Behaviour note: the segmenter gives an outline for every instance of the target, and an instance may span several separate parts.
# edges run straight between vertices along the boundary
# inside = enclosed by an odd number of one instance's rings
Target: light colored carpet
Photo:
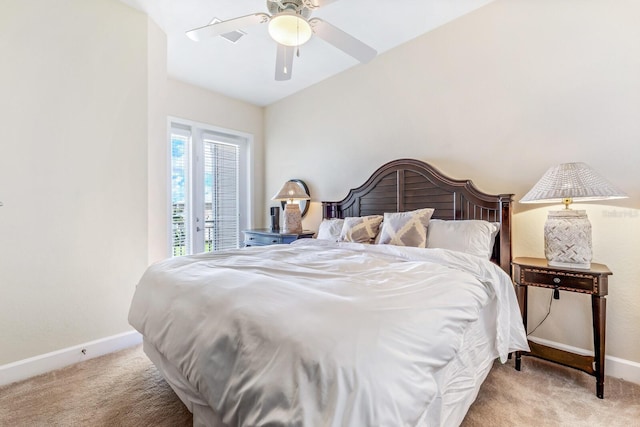
[[[141,345],[136,347],[83,362],[27,380],[0,388],[0,426],[66,426],[192,426],[192,416],[144,353]]]
[[[576,427],[594,427],[598,426],[617,427],[640,427],[640,385],[610,377],[605,378],[604,399],[598,399],[595,394],[595,378],[585,373],[553,363],[531,357],[527,357],[522,359],[522,371],[516,371],[511,360],[505,365],[496,362],[462,424],[463,427],[497,426]]]
[[[192,417],[138,346],[130,349],[84,362],[18,383],[0,388],[0,426],[192,426]],[[496,363],[462,425],[466,427],[489,426],[575,426],[640,427],[640,386],[620,380],[608,377],[605,383],[605,400],[597,399],[595,395],[595,379],[581,372],[531,358],[524,358],[522,372],[515,371],[511,362],[506,365]]]

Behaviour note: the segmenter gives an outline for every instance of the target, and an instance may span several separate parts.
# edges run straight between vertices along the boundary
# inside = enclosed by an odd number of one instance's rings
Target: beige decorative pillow
[[[383,218],[383,215],[369,215],[371,216],[357,217],[346,217],[340,235],[340,241],[349,242],[366,243],[370,243],[376,236]]]
[[[378,244],[389,244],[399,246],[405,246],[425,248],[427,241],[427,228],[430,219],[434,212],[434,209],[428,208],[408,212],[390,213],[385,213],[381,231],[378,240]]]

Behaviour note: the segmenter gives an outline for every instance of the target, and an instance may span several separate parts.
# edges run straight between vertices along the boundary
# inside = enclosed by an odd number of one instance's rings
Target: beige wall
[[[148,259],[150,263],[167,257],[169,249],[169,226],[167,220],[170,216],[169,189],[169,158],[167,134],[167,42],[165,34],[152,20],[148,19],[147,36],[147,67],[148,107],[147,111],[148,147],[148,252]]]
[[[130,330],[127,320],[128,307],[135,286],[147,263],[147,20],[143,14],[111,0],[24,1],[5,0],[0,15],[0,50],[3,60],[0,70],[0,115],[2,134],[0,141],[0,200],[5,204],[0,209],[0,365]]]
[[[266,167],[265,194],[274,194],[286,178],[301,178],[311,187],[313,207],[305,221],[307,227],[316,228],[321,216],[318,201],[343,199],[348,189],[362,184],[378,166],[393,159],[411,157],[427,161],[454,178],[472,178],[480,189],[493,193],[513,192],[517,201],[551,165],[572,161],[586,161],[632,197],[619,203],[580,205],[588,211],[594,230],[594,261],[607,264],[615,272],[610,283],[607,354],[640,363],[640,249],[640,168],[640,77],[640,3],[633,0],[575,0],[563,1],[499,0],[377,58],[372,63],[355,68],[268,107],[265,113]],[[591,349],[590,304],[587,297],[562,292],[562,299],[553,303],[552,315],[535,335],[573,346]],[[514,219],[514,250],[516,256],[543,256],[543,226],[549,206],[531,208],[516,203]],[[535,324],[545,313],[549,294],[534,291],[530,324]]]

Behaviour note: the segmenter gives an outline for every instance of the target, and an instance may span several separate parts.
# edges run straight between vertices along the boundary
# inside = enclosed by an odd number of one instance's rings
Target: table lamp
[[[578,268],[589,269],[592,258],[592,240],[591,225],[584,210],[573,210],[569,208],[570,203],[624,198],[629,197],[611,184],[585,163],[578,162],[561,164],[550,168],[535,185],[519,202],[524,203],[555,203],[562,202],[565,206],[564,210],[550,211],[544,228],[545,254],[549,266]]]
[[[283,217],[283,233],[302,233],[301,212],[298,204],[293,201],[297,200],[307,200],[311,198],[300,185],[294,181],[287,181],[276,195],[272,197],[272,200],[286,201]]]

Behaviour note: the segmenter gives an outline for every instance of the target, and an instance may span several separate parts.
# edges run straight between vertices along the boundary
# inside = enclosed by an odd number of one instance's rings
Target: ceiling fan
[[[369,62],[377,55],[377,51],[347,33],[319,18],[309,18],[313,11],[337,0],[267,0],[267,6],[269,13],[257,13],[214,23],[187,31],[186,35],[193,40],[197,41],[238,31],[253,25],[268,23],[268,31],[270,35],[277,43],[275,79],[279,81],[291,79],[294,52],[302,45],[308,41],[313,34],[363,63]]]

